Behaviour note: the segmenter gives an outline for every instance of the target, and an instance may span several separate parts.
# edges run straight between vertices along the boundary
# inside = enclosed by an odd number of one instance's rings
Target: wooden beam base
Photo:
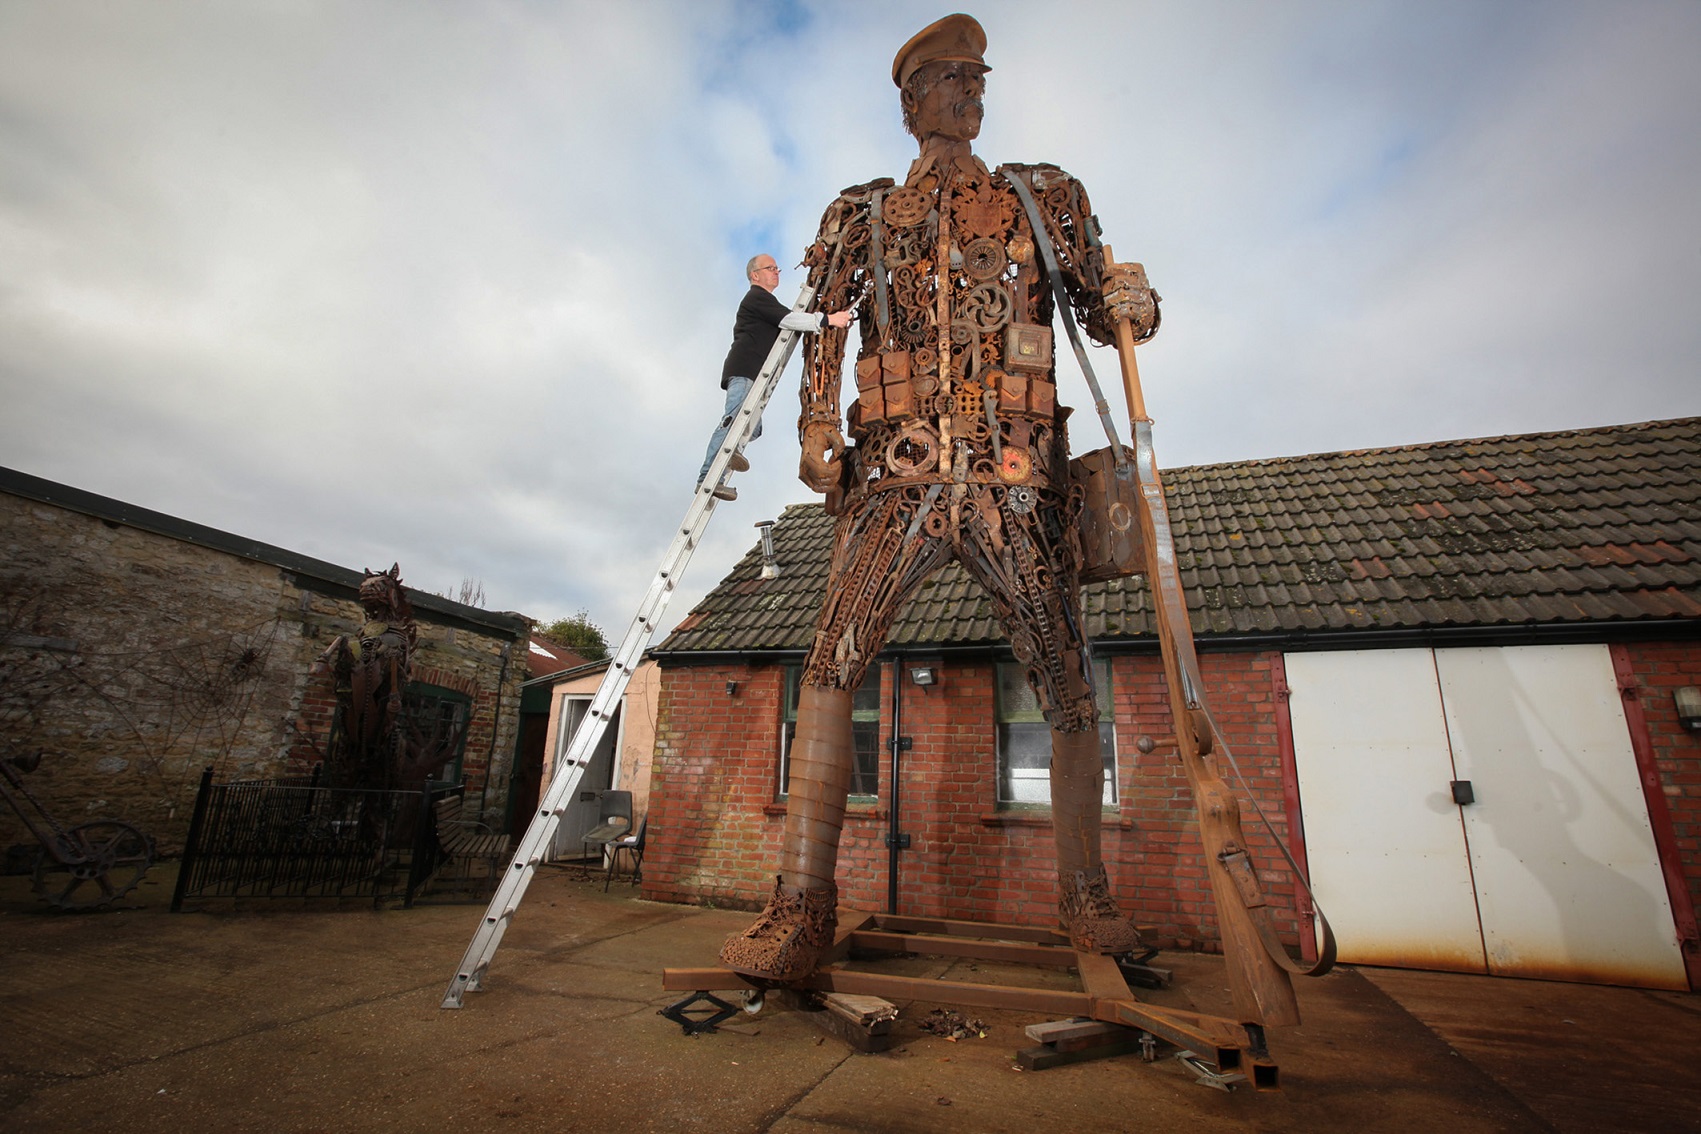
[[[990,923],[898,917],[841,910],[835,944],[817,970],[784,995],[822,994],[826,1010],[811,1013],[818,1024],[861,1051],[885,1049],[866,1045],[890,1039],[890,1023],[897,1010],[890,1002],[919,1000],[982,1008],[1033,1011],[1070,1018],[1028,1029],[1038,1044],[1017,1053],[1018,1064],[1033,1070],[1085,1060],[1132,1054],[1152,1059],[1159,1041],[1182,1049],[1223,1076],[1246,1074],[1260,1090],[1277,1087],[1277,1069],[1264,1052],[1262,1031],[1227,1019],[1142,1003],[1135,997],[1114,957],[1074,952],[1056,932]],[[887,956],[917,954],[1076,969],[1081,978],[1082,992],[906,977],[855,970],[845,959],[862,950]],[[663,970],[663,987],[675,991],[739,990],[756,987],[752,981],[721,967]],[[892,1010],[880,1027],[881,1005]]]

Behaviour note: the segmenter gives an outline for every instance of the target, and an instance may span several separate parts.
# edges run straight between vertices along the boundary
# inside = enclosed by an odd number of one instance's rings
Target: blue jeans
[[[707,474],[715,456],[730,431],[737,414],[754,382],[753,378],[734,376],[727,379],[726,398],[723,416],[711,437],[703,463],[697,478],[697,483],[701,484]],[[761,436],[762,430],[761,422],[759,417],[751,437],[752,441]]]

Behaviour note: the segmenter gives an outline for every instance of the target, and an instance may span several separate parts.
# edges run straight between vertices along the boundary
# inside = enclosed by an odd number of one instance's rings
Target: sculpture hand
[[[1122,264],[1110,263],[1105,266],[1101,293],[1111,318],[1118,321],[1125,320],[1131,323],[1136,342],[1148,340],[1156,331],[1161,318],[1159,310],[1160,297],[1149,285],[1142,265],[1135,263]]]
[[[837,486],[840,482],[842,457],[847,445],[838,426],[829,422],[811,421],[804,426],[800,436],[802,451],[800,466],[800,479],[815,491],[825,493]]]

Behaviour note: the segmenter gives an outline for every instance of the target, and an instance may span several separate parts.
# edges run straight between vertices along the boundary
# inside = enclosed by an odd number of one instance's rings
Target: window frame
[[[876,662],[868,667],[862,683],[853,694],[852,724],[853,746],[853,766],[847,803],[878,803],[883,747],[881,742],[884,725],[884,699],[887,663]],[[790,748],[795,735],[798,696],[801,685],[802,665],[785,665],[783,674],[776,793],[777,800],[788,798]],[[872,784],[873,791],[859,791],[855,789]],[[859,742],[867,742],[866,750],[860,747]]]

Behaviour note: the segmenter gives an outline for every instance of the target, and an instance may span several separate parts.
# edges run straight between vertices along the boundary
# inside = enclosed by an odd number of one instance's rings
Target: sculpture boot
[[[719,958],[735,972],[771,983],[790,983],[808,976],[835,937],[837,892],[834,876],[852,763],[851,692],[805,685],[800,689],[796,733],[791,747],[787,809],[781,853],[781,873],[767,905],[751,928],[725,942]]]
[[[1079,732],[1052,731],[1053,750],[1051,778],[1053,820],[1059,878],[1059,917],[1076,950],[1110,955],[1140,948],[1142,943],[1132,921],[1122,914],[1111,894],[1102,861],[1101,824],[1104,773],[1097,727]]]

